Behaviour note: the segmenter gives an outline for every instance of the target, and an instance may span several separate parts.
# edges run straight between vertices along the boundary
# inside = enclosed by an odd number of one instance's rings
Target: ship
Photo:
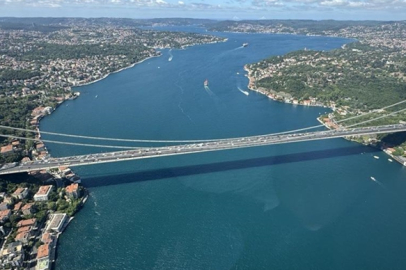
[[[204,82],[204,86],[208,86],[208,81],[207,78]]]
[[[244,44],[241,46],[246,47],[248,46],[248,43],[242,43]]]

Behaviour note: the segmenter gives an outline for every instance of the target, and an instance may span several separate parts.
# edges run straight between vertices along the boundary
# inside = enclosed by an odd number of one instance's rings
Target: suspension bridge
[[[5,164],[0,169],[0,175],[56,168],[63,166],[79,166],[133,160],[178,155],[217,151],[280,144],[319,140],[343,137],[351,136],[355,136],[406,131],[406,124],[399,124],[395,125],[387,125],[347,129],[342,129],[300,133],[294,133],[274,135],[274,134],[226,139],[207,141],[196,143],[192,143],[159,147],[135,147],[129,150],[83,155],[55,158],[18,163]]]
[[[139,143],[166,143],[166,146],[154,147],[144,147],[98,144],[80,143],[50,140],[41,140],[41,142],[69,145],[122,149],[120,151],[63,157],[38,160],[23,162],[18,162],[3,164],[0,168],[0,175],[34,171],[52,169],[62,166],[70,167],[124,161],[180,155],[255,147],[280,144],[293,143],[316,140],[322,140],[335,138],[399,132],[406,131],[406,124],[397,124],[362,127],[355,127],[406,111],[405,108],[353,124],[338,128],[338,129],[307,132],[309,130],[322,127],[325,125],[320,125],[276,133],[262,135],[222,139],[190,140],[151,140],[108,138],[58,133],[43,131],[40,133],[52,135],[84,139]],[[336,122],[338,124],[374,113],[374,110],[370,112],[350,117]],[[38,132],[33,130],[4,126],[0,125],[0,128],[23,132]],[[17,137],[13,135],[0,134],[1,137],[7,137],[25,140],[39,141],[28,137]],[[401,104],[406,102],[406,99],[379,109],[381,111]]]

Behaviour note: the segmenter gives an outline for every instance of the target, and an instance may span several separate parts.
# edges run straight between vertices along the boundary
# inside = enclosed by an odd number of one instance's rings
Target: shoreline
[[[74,213],[72,217],[68,218],[68,219],[63,226],[63,229],[57,234],[53,248],[52,247],[53,260],[51,260],[51,269],[56,269],[56,261],[57,251],[59,247],[59,239],[60,235],[64,233],[66,228],[75,217],[83,206],[87,200],[89,195],[89,191],[84,187],[85,195],[82,199],[80,203],[80,208]],[[155,56],[150,56],[143,59],[130,65],[104,75],[98,79],[82,84],[73,87],[78,87],[92,84],[102,80],[106,78],[111,74],[120,72],[127,69],[134,67],[134,66],[154,57],[158,57],[163,54],[159,54]],[[41,140],[40,122],[45,116],[49,115],[53,112],[62,104],[66,101],[72,99],[64,99],[62,102],[58,103],[55,107],[49,114],[39,117],[37,125],[35,129],[38,135],[38,141],[42,142],[45,145]],[[48,151],[49,157],[51,157]],[[76,96],[76,98],[80,96]],[[72,89],[71,90],[73,93]]]
[[[247,88],[251,91],[253,91],[263,95],[277,102],[279,102],[292,105],[308,106],[321,107],[327,108],[333,111],[334,111],[333,108],[324,104],[322,105],[314,105],[296,104],[277,99],[270,94],[268,94],[264,92],[253,87],[254,84],[255,86],[255,79],[251,76],[249,75],[251,70],[250,70],[245,64],[244,69],[247,73],[246,77],[248,78],[249,82]],[[406,162],[404,162],[400,159],[394,156],[388,151],[382,148],[380,148],[380,150],[399,163],[403,166],[406,166]],[[319,123],[329,130],[333,129],[320,119],[321,116],[320,116],[316,118]],[[369,143],[366,144],[346,137],[343,137],[344,139],[355,142],[360,143],[364,145],[368,145],[374,147],[374,145]]]
[[[130,66],[126,66],[114,71],[110,72],[95,80],[80,84],[72,86],[70,87],[79,87],[88,85],[93,84],[102,80],[106,78],[110,75],[116,73],[118,73],[124,70],[134,67],[134,66],[152,58],[157,57],[159,57],[163,54],[158,54],[160,55],[146,57],[145,59],[139,61],[129,65]]]

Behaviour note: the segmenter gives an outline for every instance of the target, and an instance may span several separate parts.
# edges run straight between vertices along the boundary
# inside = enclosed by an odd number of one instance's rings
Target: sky
[[[323,20],[327,19],[342,20],[406,20],[406,0],[0,0],[0,17],[110,17],[133,18],[167,18],[174,17],[220,19],[236,20],[249,19],[306,19]]]

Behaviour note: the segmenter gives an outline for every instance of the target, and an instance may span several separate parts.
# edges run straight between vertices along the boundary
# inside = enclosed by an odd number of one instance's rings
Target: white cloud
[[[327,6],[343,6],[347,4],[348,3],[342,0],[332,0],[330,1],[324,1],[320,3],[320,5]]]
[[[0,5],[4,11],[8,6],[16,9],[34,7],[39,10],[42,8],[58,8],[62,10],[65,8],[76,9],[91,9],[96,8],[113,11],[119,9],[144,8],[155,8],[160,9],[165,18],[165,9],[167,8],[200,12],[202,13],[212,10],[220,10],[229,13],[225,13],[227,17],[231,11],[237,11],[242,14],[246,11],[254,11],[258,13],[257,18],[264,15],[268,17],[273,17],[271,14],[268,16],[266,12],[278,11],[279,12],[285,12],[287,18],[289,18],[289,12],[293,11],[305,14],[308,12],[323,14],[322,18],[327,16],[323,13],[328,11],[335,17],[333,11],[339,11],[343,13],[350,11],[361,11],[363,13],[383,11],[388,12],[394,11],[406,13],[406,0],[194,0],[197,2],[192,3],[181,0],[0,0]],[[371,16],[371,20],[377,17]],[[238,16],[242,18],[246,16]],[[188,17],[188,14],[183,15]]]

